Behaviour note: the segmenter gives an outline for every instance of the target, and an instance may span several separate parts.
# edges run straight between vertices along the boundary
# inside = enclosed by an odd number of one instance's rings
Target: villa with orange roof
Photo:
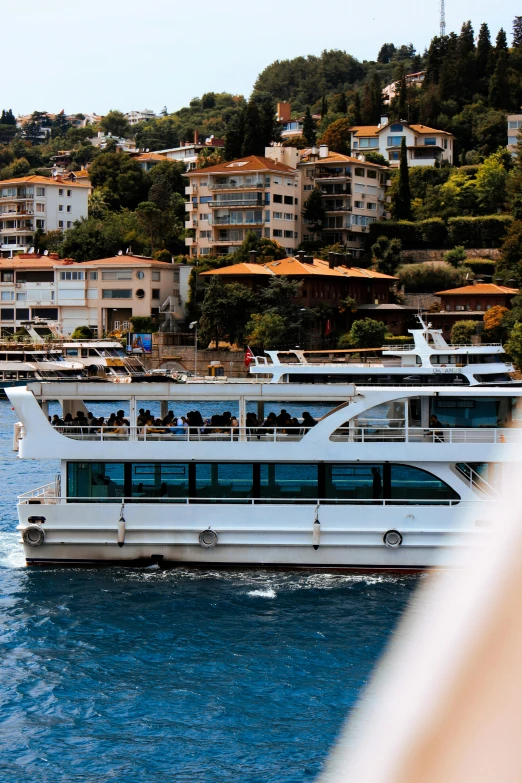
[[[436,296],[440,297],[440,312],[430,313],[429,317],[435,327],[442,329],[444,337],[449,337],[452,328],[455,323],[462,320],[482,320],[485,312],[496,306],[510,308],[512,298],[519,293],[519,289],[493,283],[486,283],[476,282],[476,283],[452,289],[436,292]]]
[[[0,181],[0,257],[12,257],[14,253],[27,252],[33,244],[33,237],[36,230],[45,232],[72,228],[74,221],[88,216],[88,198],[91,188],[89,181],[63,181],[60,177],[52,178],[34,175]]]
[[[187,217],[185,228],[194,230],[194,236],[185,240],[191,256],[223,255],[236,251],[250,231],[260,238],[273,239],[284,248],[289,255],[293,255],[301,240],[301,195],[299,187],[299,173],[295,168],[268,157],[252,155],[241,159],[187,172],[190,184],[185,190],[189,199],[186,205]]]
[[[453,166],[455,137],[447,131],[439,130],[420,124],[411,124],[402,120],[390,122],[388,116],[382,116],[380,124],[373,126],[354,126],[350,127],[351,147],[352,154],[359,155],[371,151],[378,152],[395,167],[399,165],[401,142],[405,138],[408,151],[408,166],[431,166],[445,162]]]

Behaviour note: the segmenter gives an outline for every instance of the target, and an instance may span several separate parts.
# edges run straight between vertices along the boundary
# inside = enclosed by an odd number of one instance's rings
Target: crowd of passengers
[[[238,419],[228,411],[204,419],[199,411],[190,411],[184,416],[176,416],[174,412],[169,410],[165,417],[161,418],[156,417],[148,410],[141,408],[137,420],[138,431],[150,433],[181,435],[200,435],[218,433],[233,433],[239,429]],[[122,409],[106,418],[97,417],[91,411],[86,414],[79,410],[74,418],[71,413],[66,414],[63,419],[56,414],[48,418],[53,427],[65,428],[70,427],[86,434],[100,432],[118,435],[128,435],[130,424]],[[284,408],[278,416],[274,411],[269,413],[264,420],[259,420],[255,413],[246,413],[246,430],[248,435],[258,436],[272,434],[277,430],[285,434],[302,434],[318,424],[308,411],[303,412],[301,421],[289,414]]]

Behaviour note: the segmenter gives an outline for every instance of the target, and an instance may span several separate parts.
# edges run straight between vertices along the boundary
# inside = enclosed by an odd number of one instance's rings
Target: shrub
[[[435,291],[453,288],[463,285],[466,278],[466,273],[470,271],[465,267],[455,268],[446,263],[438,263],[426,262],[426,263],[402,265],[397,272],[401,285],[404,285],[407,293],[431,293]]]
[[[374,243],[379,237],[384,236],[389,239],[400,239],[404,247],[411,249],[427,247],[443,247],[447,240],[447,226],[441,218],[432,218],[416,222],[408,221],[389,221],[377,222],[369,226],[369,242]]]
[[[488,276],[494,276],[496,271],[495,266],[495,262],[490,259],[472,259],[468,258],[466,261],[466,266],[472,270],[476,276],[480,277],[481,275]]]
[[[413,344],[413,337],[410,335],[405,336],[405,335],[396,336],[390,335],[385,335],[384,341],[384,345],[392,346],[394,345],[401,346],[407,344]]]
[[[83,325],[83,326],[76,327],[71,336],[72,339],[86,339],[84,340],[92,339],[94,335],[91,329],[87,326]]]
[[[443,258],[445,262],[456,268],[461,265],[461,263],[465,261],[467,257],[464,248],[461,246],[457,246],[446,253]]]
[[[133,332],[140,333],[150,333],[158,331],[158,326],[153,319],[149,316],[131,316],[130,319],[131,325],[132,323]]]
[[[448,219],[448,230],[449,238],[452,244],[475,248],[487,248],[500,247],[513,221],[513,217],[506,215],[491,215],[482,217],[454,217]]]
[[[452,344],[467,344],[471,343],[471,339],[477,332],[478,322],[470,320],[463,320],[454,324],[452,329],[450,338]]]
[[[354,348],[373,348],[382,347],[387,330],[385,323],[369,318],[365,318],[354,321],[349,333],[341,336],[338,343],[339,348],[353,347]]]
[[[427,245],[438,248],[443,247],[447,240],[447,227],[444,221],[440,218],[432,218],[420,221],[416,224],[422,240]]]

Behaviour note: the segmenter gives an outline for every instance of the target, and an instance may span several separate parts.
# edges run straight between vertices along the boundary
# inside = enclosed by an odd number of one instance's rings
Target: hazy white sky
[[[35,110],[106,113],[111,107],[123,110],[150,108],[158,112],[165,104],[171,112],[187,104],[191,98],[212,90],[248,95],[259,72],[273,61],[339,47],[360,59],[374,59],[382,42],[411,43],[421,51],[438,32],[440,0],[374,0],[364,3],[351,3],[346,0],[265,0],[261,3],[240,0],[182,2],[178,0],[92,0],[88,2],[56,0],[1,0],[3,37],[2,42],[3,79],[0,94],[0,107],[11,108],[17,114]],[[446,0],[447,31],[458,31],[463,21],[471,17],[476,33],[484,20],[489,24],[493,39],[502,25],[510,35],[514,14],[522,14],[520,0]]]

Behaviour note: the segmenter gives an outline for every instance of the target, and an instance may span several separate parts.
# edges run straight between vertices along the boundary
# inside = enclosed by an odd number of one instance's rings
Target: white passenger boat
[[[145,368],[137,355],[127,356],[120,342],[113,339],[100,339],[98,340],[80,340],[62,341],[61,346],[64,357],[70,361],[79,362],[88,375],[102,377],[108,380],[120,380],[145,373]]]
[[[413,344],[396,347],[385,347],[381,349],[307,351],[298,349],[286,351],[266,351],[266,356],[253,356],[249,371],[257,378],[276,383],[355,383],[359,385],[457,385],[461,386],[517,384],[510,376],[515,370],[501,343],[464,345],[448,344],[442,335],[442,331],[433,329],[418,316],[421,328],[409,331],[413,339]],[[377,353],[382,354],[381,358],[360,359]]]
[[[81,363],[64,359],[62,351],[42,346],[35,346],[12,343],[0,343],[0,394],[5,397],[5,388],[13,386],[23,386],[32,381],[69,381],[81,378],[83,374],[83,367]]]
[[[343,384],[319,384],[312,390],[307,385],[217,381],[110,386],[80,382],[59,386],[45,382],[7,391],[20,418],[19,455],[22,459],[60,460],[60,473],[55,482],[22,495],[18,503],[19,527],[28,564],[77,564],[100,563],[186,565],[205,567],[254,566],[320,568],[417,569],[448,564],[453,548],[480,542],[484,528],[494,523],[495,503],[502,492],[503,464],[512,461],[512,445],[522,443],[522,389],[466,387],[359,387]],[[61,398],[64,412],[88,411],[109,396],[124,410],[129,426],[86,426],[84,422],[53,429],[47,418],[49,401]],[[169,410],[237,411],[237,424],[181,427],[178,422],[147,427],[138,418],[138,409],[150,407],[155,402],[164,418]],[[300,414],[297,422],[281,426],[266,415],[273,410],[306,411],[320,401],[325,409],[316,424]],[[252,423],[255,410],[261,423]]]

